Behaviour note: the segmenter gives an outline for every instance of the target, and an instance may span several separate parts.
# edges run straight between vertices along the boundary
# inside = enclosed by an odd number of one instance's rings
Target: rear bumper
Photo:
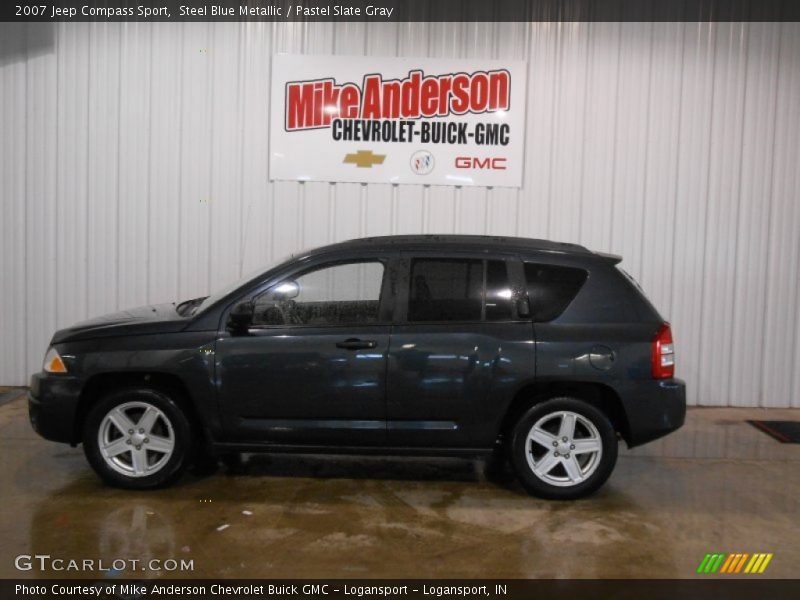
[[[46,373],[36,373],[31,378],[28,396],[29,417],[32,427],[43,438],[54,441],[68,443],[75,443],[79,441],[79,432],[77,432],[76,423],[80,393],[82,388],[82,381],[68,375],[50,375]]]
[[[644,384],[637,382],[637,393],[625,403],[628,421],[628,433],[626,437],[629,447],[637,446],[664,436],[678,429],[684,424],[686,412],[686,401],[685,384],[681,379],[670,379],[649,381]]]

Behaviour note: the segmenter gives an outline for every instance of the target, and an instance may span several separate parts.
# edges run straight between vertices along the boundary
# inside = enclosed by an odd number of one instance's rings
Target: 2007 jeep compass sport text
[[[616,267],[621,258],[592,252],[581,246],[529,239],[470,236],[395,236],[347,241],[307,252],[237,283],[218,294],[177,304],[150,306],[101,317],[55,333],[41,372],[32,376],[29,403],[32,426],[46,439],[83,445],[89,463],[107,483],[132,489],[151,488],[173,481],[192,460],[239,452],[277,451],[483,456],[509,462],[522,485],[531,493],[545,498],[575,498],[591,493],[603,484],[615,466],[619,438],[634,447],[679,429],[685,418],[685,384],[674,377],[672,332],[632,279]]]

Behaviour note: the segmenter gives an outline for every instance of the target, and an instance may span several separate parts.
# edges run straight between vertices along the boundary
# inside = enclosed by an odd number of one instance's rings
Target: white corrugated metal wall
[[[0,35],[0,169],[2,269],[0,316],[0,384],[22,384],[37,368],[54,329],[117,308],[203,295],[259,265],[302,248],[358,236],[413,232],[464,232],[520,235],[570,241],[626,256],[623,265],[636,276],[676,331],[680,375],[688,380],[691,404],[800,407],[800,319],[798,315],[800,250],[800,23],[407,23],[378,25],[309,23],[79,24],[5,26]],[[270,60],[274,52],[384,56],[480,57],[522,59],[528,62],[526,175],[522,190],[379,185],[267,182]]]

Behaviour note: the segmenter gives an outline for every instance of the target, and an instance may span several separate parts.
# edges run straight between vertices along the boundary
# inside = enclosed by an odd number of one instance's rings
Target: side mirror
[[[227,327],[231,332],[237,332],[246,331],[252,322],[254,313],[254,306],[250,301],[237,304],[231,311],[228,316]]]
[[[286,280],[276,285],[272,290],[271,297],[272,301],[283,301],[292,299],[298,296],[300,289],[298,283],[293,280]]]

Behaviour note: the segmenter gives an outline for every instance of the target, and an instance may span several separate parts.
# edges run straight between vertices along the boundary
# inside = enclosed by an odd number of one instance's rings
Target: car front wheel
[[[608,479],[616,463],[618,444],[614,428],[605,414],[586,402],[575,398],[559,397],[534,405],[519,420],[513,430],[510,448],[512,465],[519,480],[529,493],[546,499],[576,499],[593,493]]]
[[[111,393],[103,398],[92,407],[86,419],[83,438],[84,451],[90,464],[105,482],[111,485],[131,489],[147,489],[162,486],[178,477],[185,467],[191,444],[191,431],[189,423],[181,409],[167,394],[151,389],[127,389]]]

